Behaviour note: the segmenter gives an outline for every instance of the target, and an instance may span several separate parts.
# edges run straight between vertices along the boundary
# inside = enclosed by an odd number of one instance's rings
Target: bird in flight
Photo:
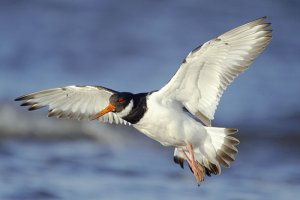
[[[21,106],[29,106],[28,110],[35,110],[47,106],[49,107],[48,116],[61,118],[98,120],[104,122],[130,125],[149,137],[165,146],[174,146],[174,161],[182,167],[186,160],[195,178],[198,185],[203,181],[205,176],[217,175],[221,173],[221,166],[229,167],[234,160],[238,151],[236,146],[240,141],[233,136],[238,130],[231,128],[212,127],[211,122],[222,94],[227,87],[241,72],[245,71],[252,62],[265,48],[271,40],[271,32],[268,28],[271,23],[263,23],[266,17],[262,17],[231,30],[207,42],[191,51],[184,60],[176,73],[167,84],[159,90],[143,93],[134,94],[129,92],[120,92],[100,86],[69,86],[44,90],[25,95],[14,99],[22,102]]]

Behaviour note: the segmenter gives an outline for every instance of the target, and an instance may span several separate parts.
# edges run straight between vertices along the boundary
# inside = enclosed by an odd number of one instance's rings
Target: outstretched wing
[[[248,67],[252,62],[263,50],[267,45],[271,38],[270,34],[272,30],[266,30],[270,23],[262,23],[267,17],[263,17],[238,27],[215,38],[207,42],[190,52],[183,62],[179,69],[167,85],[166,85],[160,90],[158,92],[162,98],[166,98],[178,101],[190,112],[201,120],[205,124],[210,127],[211,123],[211,120],[214,119],[214,114],[220,99],[227,86],[233,81],[235,77],[248,68]]]
[[[109,99],[111,95],[118,92],[99,86],[68,86],[61,88],[55,88],[41,91],[25,95],[15,99],[17,101],[23,101],[22,106],[30,106],[27,110],[35,110],[49,105],[49,109],[48,116],[50,117],[55,116],[59,118],[66,118],[82,120],[83,119],[91,119],[101,110],[109,104]],[[100,121],[119,124],[129,124],[128,122],[119,117],[114,113],[111,112],[99,118]]]

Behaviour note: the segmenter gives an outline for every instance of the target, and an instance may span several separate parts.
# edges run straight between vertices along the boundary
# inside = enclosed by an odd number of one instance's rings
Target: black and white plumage
[[[28,110],[34,110],[45,106],[49,106],[48,116],[56,116],[60,118],[83,119],[99,119],[100,121],[121,124],[129,124],[144,134],[166,146],[175,146],[174,161],[183,167],[183,161],[187,161],[193,172],[198,183],[203,180],[204,175],[219,174],[222,166],[227,167],[233,162],[238,151],[235,146],[240,142],[233,136],[238,130],[225,128],[211,127],[211,122],[214,118],[214,114],[220,99],[224,91],[234,78],[247,69],[252,62],[263,50],[271,40],[269,23],[262,23],[267,17],[263,17],[233,29],[207,42],[190,52],[183,61],[178,71],[164,87],[157,91],[146,93],[134,94],[126,92],[119,92],[99,86],[70,86],[45,90],[22,96],[15,100],[24,101],[21,106],[30,106]]]

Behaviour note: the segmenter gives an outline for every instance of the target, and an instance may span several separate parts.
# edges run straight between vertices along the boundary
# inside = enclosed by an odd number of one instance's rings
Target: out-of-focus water
[[[300,43],[299,34],[300,4],[297,0],[210,1],[182,0],[149,1],[141,0],[137,1],[81,0],[0,0],[0,7],[0,137],[0,200],[67,199],[202,199],[273,199],[296,199],[300,194],[299,152],[300,140],[300,96],[299,61]],[[172,162],[173,149],[163,147],[129,128],[64,120],[60,121],[46,118],[45,111],[30,113],[19,107],[11,101],[17,96],[37,90],[68,85],[102,85],[119,91],[143,92],[160,88],[170,79],[187,53],[196,46],[232,28],[254,19],[266,15],[270,18],[266,22],[272,22],[273,39],[270,45],[254,63],[246,73],[242,74],[224,94],[215,117],[214,125],[225,127],[236,127],[240,129],[239,136],[241,141],[237,158],[232,167],[224,170],[220,176],[207,178],[199,189],[196,185],[193,177],[188,169],[182,170]]]
[[[107,143],[100,143],[89,140],[33,140],[25,139],[13,140],[9,139],[0,142],[0,157],[1,161],[0,170],[1,177],[0,182],[0,199],[29,199],[71,199],[75,200],[88,199],[182,199],[246,199],[262,199],[295,199],[300,193],[300,179],[298,154],[300,145],[288,140],[283,145],[277,140],[257,141],[245,139],[240,147],[240,151],[236,161],[230,169],[225,169],[220,176],[208,177],[201,186],[197,187],[194,179],[189,169],[181,170],[179,166],[175,166],[172,160],[172,151],[157,145],[148,143],[144,144],[137,143],[124,147],[116,148]]]

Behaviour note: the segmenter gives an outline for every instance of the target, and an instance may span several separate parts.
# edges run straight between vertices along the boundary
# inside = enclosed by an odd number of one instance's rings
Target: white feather
[[[131,100],[127,106],[122,111],[117,114],[120,118],[121,118],[128,115],[132,109],[133,107],[133,100]]]
[[[114,92],[105,88],[93,86],[69,86],[62,88],[55,88],[41,91],[33,93],[20,97],[19,100],[24,100],[27,104],[43,106],[49,106],[49,114],[55,116],[59,117],[63,115],[68,118],[77,119],[89,119],[95,116],[97,113],[108,105],[110,97]],[[113,123],[114,122],[118,123],[125,124],[125,120],[121,119],[120,117],[113,113],[108,114],[103,116],[98,120],[105,122]]]
[[[270,24],[260,24],[266,18],[260,18],[227,32],[222,35],[203,44],[202,47],[194,51],[190,52],[173,78],[160,90],[158,92],[163,99],[167,98],[181,102],[183,106],[187,108],[191,113],[197,116],[197,112],[200,112],[203,116],[209,120],[214,119],[214,114],[220,99],[227,86],[232,82],[234,78],[246,69],[250,65],[253,60],[265,47],[269,42],[271,38],[269,35],[270,31],[265,29]]]

